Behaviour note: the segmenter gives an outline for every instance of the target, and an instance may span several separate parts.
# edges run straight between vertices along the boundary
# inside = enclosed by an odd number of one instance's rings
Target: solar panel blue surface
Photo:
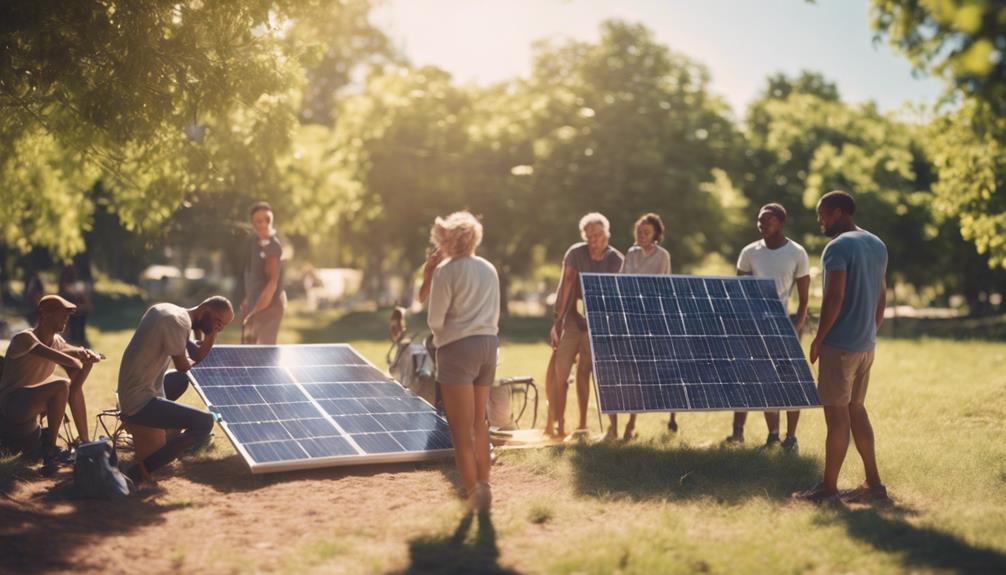
[[[798,409],[820,405],[813,378],[802,348],[782,302],[777,298],[774,280],[750,277],[652,276],[612,274],[581,274],[581,284],[593,355],[595,380],[601,412]]]
[[[418,460],[449,453],[452,447],[447,422],[424,400],[415,396],[373,366],[348,345],[261,346],[216,346],[206,358],[190,371],[195,387],[211,409],[220,415],[222,427],[254,472],[361,463]]]

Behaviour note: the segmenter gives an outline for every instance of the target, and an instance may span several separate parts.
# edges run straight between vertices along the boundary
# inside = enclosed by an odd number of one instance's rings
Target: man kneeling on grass
[[[43,459],[42,474],[47,475],[56,469],[56,459],[60,454],[56,442],[68,402],[81,442],[89,441],[86,408],[82,388],[93,364],[102,358],[95,352],[68,344],[60,334],[66,328],[69,317],[78,307],[58,295],[48,295],[41,298],[38,305],[38,318],[36,327],[15,334],[8,347],[0,384],[0,441],[7,449]],[[40,414],[47,417],[47,433],[42,433],[38,422]],[[67,377],[53,376],[57,365],[65,369]]]
[[[135,456],[133,465],[125,472],[136,484],[149,479],[152,472],[177,458],[184,451],[209,439],[214,422],[213,416],[208,412],[175,402],[188,387],[187,371],[207,356],[221,330],[232,321],[234,314],[230,301],[223,297],[214,295],[194,308],[187,309],[168,303],[156,304],[147,310],[123,355],[117,389],[122,421],[134,436]],[[204,338],[197,344],[189,340],[189,335],[194,329],[202,333]],[[182,430],[168,440],[165,430]],[[167,369],[172,363],[176,371],[166,375]]]

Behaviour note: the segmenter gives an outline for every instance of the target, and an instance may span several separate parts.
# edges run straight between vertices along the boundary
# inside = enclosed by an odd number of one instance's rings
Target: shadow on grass
[[[735,503],[752,498],[788,499],[794,491],[807,487],[821,475],[816,459],[783,453],[778,450],[741,449],[714,447],[701,449],[684,446],[669,449],[653,442],[632,444],[602,443],[570,447],[575,485],[578,494],[596,497],[620,496],[638,500],[673,498],[712,498],[723,503]]]
[[[165,515],[184,504],[170,505],[156,502],[151,498],[131,497],[115,501],[72,500],[67,497],[70,480],[66,479],[42,495],[30,500],[22,501],[7,497],[0,499],[0,554],[3,573],[34,573],[56,571],[104,570],[110,567],[109,559],[100,552],[103,542],[110,536],[126,535],[144,527],[163,523]]]
[[[496,535],[489,513],[474,514],[470,512],[463,516],[458,526],[452,534],[444,536],[423,536],[412,539],[409,543],[410,566],[403,572],[407,574],[446,573],[514,574],[518,572],[498,565],[499,551],[496,542]],[[473,522],[477,516],[477,531],[472,541],[467,541]]]
[[[973,546],[955,536],[927,527],[915,526],[905,520],[905,513],[897,510],[885,510],[881,508],[852,508],[841,506],[835,519],[844,523],[851,537],[862,541],[885,553],[895,554],[901,558],[902,565],[908,569],[932,569],[950,573],[1006,573],[1006,555],[996,550]]]

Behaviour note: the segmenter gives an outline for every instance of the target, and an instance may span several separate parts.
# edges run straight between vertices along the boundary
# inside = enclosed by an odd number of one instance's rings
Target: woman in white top
[[[474,253],[482,238],[482,224],[469,212],[456,212],[444,218],[436,218],[430,237],[437,248],[428,258],[423,274],[429,281],[428,323],[437,349],[437,377],[451,433],[459,474],[473,508],[480,511],[488,510],[491,505],[489,432],[486,420],[487,401],[495,375],[498,347],[498,327],[500,311],[500,291],[498,275],[493,265]]]
[[[654,275],[671,274],[671,257],[669,252],[658,244],[663,239],[664,225],[660,217],[653,213],[647,213],[640,217],[634,224],[635,243],[626,253],[621,273]],[[625,428],[623,438],[628,441],[635,437],[636,413],[630,414]],[[618,435],[617,428],[617,414],[611,414],[609,418],[611,422],[605,439],[616,439]],[[673,412],[667,427],[673,432],[677,431],[677,423]]]

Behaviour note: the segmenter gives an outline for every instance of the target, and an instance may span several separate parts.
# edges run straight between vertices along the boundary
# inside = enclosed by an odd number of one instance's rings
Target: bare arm
[[[83,365],[81,360],[67,353],[59,351],[42,343],[38,343],[28,352],[68,369],[80,369]]]
[[[847,277],[847,272],[844,270],[828,271],[825,282],[825,290],[821,310],[820,322],[817,334],[811,347],[810,359],[812,363],[816,361],[819,354],[821,343],[837,320],[843,304]]]
[[[753,276],[753,273],[749,271],[744,271],[738,268],[736,271],[738,277],[739,276]]]
[[[578,278],[578,274],[577,270],[570,266],[564,266],[562,276],[556,294],[554,321],[552,329],[550,333],[550,342],[553,347],[557,347],[562,334],[562,327],[566,316],[571,308],[576,282]]]
[[[886,277],[882,279],[881,287],[875,318],[877,330],[883,324],[886,307],[886,296],[887,288]]]
[[[257,301],[246,317],[250,316],[267,308],[271,303],[278,288],[280,259],[280,256],[271,256],[266,259],[264,270],[267,280]]]
[[[429,297],[430,291],[432,284],[433,273],[443,258],[442,252],[438,248],[433,250],[428,255],[423,270],[423,280],[417,298],[420,304],[425,304]]]
[[[205,334],[202,340],[198,342],[186,341],[186,353],[179,354],[171,357],[173,363],[176,370],[183,373],[188,371],[196,364],[202,361],[208,354],[215,343],[216,338],[219,332],[216,331]]]
[[[809,298],[810,276],[809,275],[797,278],[796,283],[798,293],[799,303],[796,319],[795,326],[797,333],[801,333],[806,322],[808,314]]]

